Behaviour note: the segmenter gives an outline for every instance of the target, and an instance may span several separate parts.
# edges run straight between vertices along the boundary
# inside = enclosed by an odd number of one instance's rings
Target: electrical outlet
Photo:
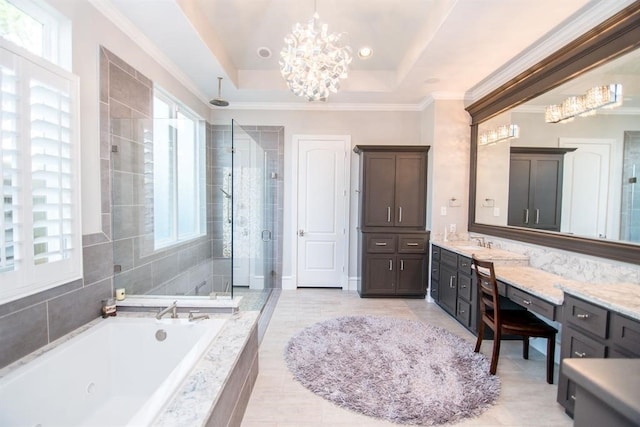
[[[494,207],[493,212],[493,216],[495,217],[499,217],[500,215],[500,208],[498,207]]]
[[[442,216],[446,216],[447,212],[447,210],[446,206],[442,206],[441,209],[440,213]]]
[[[451,233],[455,233],[456,231],[456,224],[450,224],[449,227],[449,232]]]

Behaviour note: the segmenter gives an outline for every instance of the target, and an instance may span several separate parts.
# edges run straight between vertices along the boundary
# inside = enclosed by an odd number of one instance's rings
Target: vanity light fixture
[[[520,131],[518,125],[512,124],[507,125],[502,125],[495,129],[491,129],[479,135],[479,144],[481,146],[494,144],[498,142],[515,138],[519,138]]]
[[[622,105],[623,100],[621,84],[608,84],[610,85],[597,86],[590,89],[583,95],[573,96],[568,97],[560,104],[550,105],[545,108],[545,122],[550,123],[561,123],[570,121],[577,116],[583,117],[595,114],[597,109],[602,108],[613,108]]]

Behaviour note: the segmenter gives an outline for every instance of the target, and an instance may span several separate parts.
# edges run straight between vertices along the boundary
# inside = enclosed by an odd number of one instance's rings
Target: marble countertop
[[[562,305],[564,298],[562,289],[558,288],[555,284],[562,283],[570,284],[574,282],[554,274],[546,272],[542,270],[526,266],[511,266],[495,265],[494,268],[497,279],[514,287],[520,289],[551,303],[557,305]]]
[[[573,282],[559,282],[555,285],[566,293],[582,299],[602,306],[611,310],[627,316],[640,322],[640,284],[626,283],[595,283]]]

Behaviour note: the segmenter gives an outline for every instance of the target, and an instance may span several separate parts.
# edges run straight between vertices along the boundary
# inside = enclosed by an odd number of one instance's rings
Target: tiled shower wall
[[[111,146],[107,147],[111,158],[110,169],[112,192],[103,187],[103,203],[112,205],[113,229],[114,263],[117,270],[114,279],[114,287],[124,287],[129,294],[192,295],[208,295],[212,292],[223,291],[230,278],[230,259],[224,259],[218,250],[214,256],[214,246],[218,247],[218,240],[213,238],[216,218],[215,212],[221,209],[214,198],[218,196],[213,190],[218,183],[208,174],[206,185],[207,209],[207,235],[179,245],[157,250],[154,248],[153,211],[153,123],[152,119],[153,85],[151,81],[103,47],[101,53],[101,103],[105,105],[101,122],[111,123],[108,130]],[[207,173],[214,158],[211,151],[210,126],[206,124]],[[230,151],[226,156],[231,157]]]

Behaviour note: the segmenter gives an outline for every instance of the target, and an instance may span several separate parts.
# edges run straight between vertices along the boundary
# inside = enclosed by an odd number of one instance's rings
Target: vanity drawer
[[[621,350],[626,354],[627,353],[636,357],[640,357],[640,322],[638,322],[615,313],[613,313],[611,319],[610,335],[614,346]]]
[[[600,307],[585,301],[566,295],[565,302],[564,321],[577,327],[593,334],[598,337],[605,339],[607,338],[608,312],[605,308]]]
[[[427,242],[425,238],[421,237],[399,237],[399,241],[398,250],[399,253],[425,253],[426,251]]]
[[[459,321],[466,327],[470,327],[470,321],[471,317],[470,315],[471,309],[471,305],[463,300],[459,299],[457,301],[457,311],[456,316]]]
[[[462,272],[470,275],[471,273],[471,269],[472,261],[470,258],[459,255],[458,258],[458,270]]]
[[[433,260],[440,260],[441,248],[438,246],[432,245],[431,249],[432,259]]]
[[[458,274],[458,296],[461,297],[470,302],[471,300],[472,282],[470,277],[462,274]]]
[[[457,254],[443,249],[441,252],[440,256],[441,262],[457,269],[457,258],[458,258]]]
[[[571,327],[566,328],[563,328],[562,333],[567,335],[563,338],[568,342],[566,348],[569,354],[563,355],[564,357],[573,358],[605,358],[606,345],[587,337]]]
[[[366,244],[367,252],[372,253],[395,253],[396,241],[396,236],[384,235],[370,235],[366,237]]]
[[[552,304],[526,292],[512,287],[508,288],[508,298],[520,305],[527,308],[529,310],[541,315],[550,320],[556,320],[556,307]]]

